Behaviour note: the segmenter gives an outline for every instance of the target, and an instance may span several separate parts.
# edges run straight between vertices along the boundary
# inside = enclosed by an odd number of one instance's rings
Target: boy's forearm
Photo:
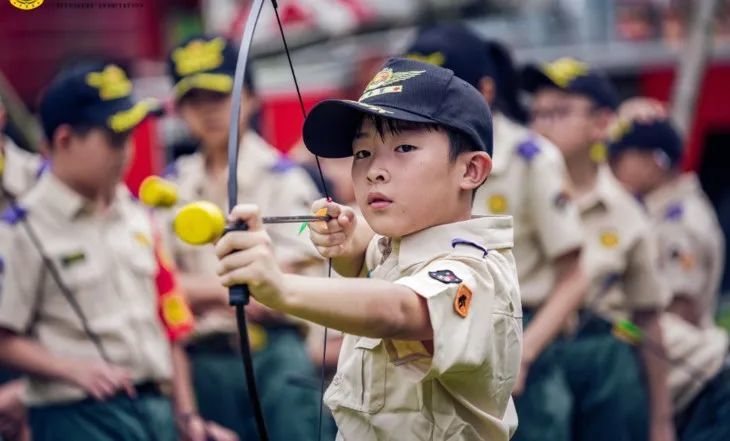
[[[219,279],[214,275],[207,276],[199,274],[193,274],[181,272],[177,274],[178,280],[188,302],[193,310],[197,311],[211,305],[222,305],[227,306],[227,289],[221,284]]]
[[[286,292],[280,305],[268,305],[283,312],[347,333],[376,338],[394,338],[416,340],[428,340],[433,337],[426,302],[408,287],[377,279],[335,279],[306,277],[294,275],[285,275],[284,283]]]
[[[540,308],[531,322],[526,329],[524,335],[524,345],[525,351],[523,355],[529,363],[535,360],[549,343],[553,341],[565,324],[566,319],[582,304],[588,283],[579,267],[578,261],[579,253],[573,252],[561,258],[562,262],[559,278],[552,292]]]
[[[663,340],[657,312],[642,312],[635,315],[636,324],[641,327],[649,343],[640,346],[640,355],[647,379],[650,402],[650,413],[652,420],[672,419],[673,411],[668,386],[668,364],[665,358],[655,352],[659,350],[663,351]]]
[[[47,378],[65,381],[69,381],[72,370],[72,361],[58,357],[52,354],[45,348],[29,338],[23,337],[4,330],[0,332],[0,364],[13,369],[32,375]]]
[[[193,414],[197,413],[192,384],[191,374],[189,362],[187,355],[180,344],[173,343],[171,347],[171,354],[173,369],[173,395],[175,410],[178,415]]]

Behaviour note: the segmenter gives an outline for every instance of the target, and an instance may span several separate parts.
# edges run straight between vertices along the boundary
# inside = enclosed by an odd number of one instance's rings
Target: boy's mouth
[[[384,195],[380,193],[369,193],[367,199],[367,203],[371,208],[376,209],[383,209],[388,207],[393,201],[388,198]]]

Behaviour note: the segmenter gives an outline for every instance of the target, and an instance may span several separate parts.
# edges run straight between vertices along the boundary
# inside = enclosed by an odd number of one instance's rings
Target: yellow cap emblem
[[[175,69],[179,76],[186,76],[195,73],[209,71],[221,66],[224,60],[222,52],[225,46],[225,39],[218,37],[209,41],[197,40],[193,40],[183,47],[174,50],[171,57],[175,64]]]
[[[130,95],[132,90],[132,84],[127,77],[125,73],[120,67],[111,64],[106,66],[102,72],[92,72],[86,75],[86,83],[90,86],[98,89],[101,100],[111,100],[126,97]]]
[[[575,59],[566,57],[541,66],[543,71],[556,85],[563,88],[576,78],[585,75],[589,70],[588,65]]]
[[[438,51],[439,52],[434,52],[427,55],[418,53],[411,53],[406,55],[405,58],[406,58],[439,66],[443,66],[445,62],[445,56],[442,52]]]

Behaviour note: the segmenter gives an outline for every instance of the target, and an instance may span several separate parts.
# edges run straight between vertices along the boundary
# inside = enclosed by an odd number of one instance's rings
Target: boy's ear
[[[70,146],[73,135],[73,132],[70,125],[66,124],[62,124],[56,128],[53,134],[53,138],[50,143],[51,151],[56,150],[62,149],[66,149]]]
[[[479,90],[489,105],[491,106],[496,98],[496,85],[493,79],[489,76],[485,76],[480,80],[479,85]]]
[[[491,157],[485,152],[480,151],[476,152],[462,153],[460,160],[464,166],[463,168],[464,172],[461,181],[461,188],[464,190],[474,190],[481,186],[490,174],[492,167],[492,162]]]

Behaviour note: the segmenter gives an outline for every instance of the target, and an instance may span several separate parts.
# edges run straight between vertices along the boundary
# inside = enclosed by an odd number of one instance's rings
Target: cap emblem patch
[[[86,75],[86,84],[99,90],[100,98],[105,101],[117,99],[129,96],[132,90],[132,84],[127,77],[124,71],[116,65],[107,65],[102,72],[91,72]]]
[[[209,41],[197,40],[190,41],[185,47],[179,48],[173,51],[171,57],[175,64],[175,70],[181,76],[186,76],[194,73],[212,70],[222,65],[224,60],[222,51],[225,47],[225,41],[221,38],[215,38]]]

